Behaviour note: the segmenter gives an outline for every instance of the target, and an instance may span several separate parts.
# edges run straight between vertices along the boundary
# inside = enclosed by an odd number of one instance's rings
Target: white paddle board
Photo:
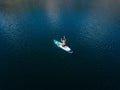
[[[58,40],[53,40],[54,44],[58,46],[56,47],[58,47],[65,51],[69,53],[73,53],[73,51],[71,50],[72,49],[67,46],[65,46],[63,47],[61,42],[57,41]]]

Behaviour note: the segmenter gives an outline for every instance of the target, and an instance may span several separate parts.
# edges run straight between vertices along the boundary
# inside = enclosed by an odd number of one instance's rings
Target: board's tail
[[[72,54],[74,52],[71,50],[68,52]]]

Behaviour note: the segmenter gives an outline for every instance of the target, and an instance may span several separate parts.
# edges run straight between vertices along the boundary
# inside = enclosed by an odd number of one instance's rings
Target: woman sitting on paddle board
[[[65,35],[62,39],[61,37],[62,47],[64,47],[66,46],[66,40]]]

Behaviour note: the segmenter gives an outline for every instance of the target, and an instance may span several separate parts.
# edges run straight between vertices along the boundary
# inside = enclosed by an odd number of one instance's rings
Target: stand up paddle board
[[[61,42],[57,41],[58,40],[53,40],[54,44],[58,46],[56,47],[58,47],[65,51],[69,53],[73,53],[73,51],[71,50],[72,49],[67,46],[63,47]]]

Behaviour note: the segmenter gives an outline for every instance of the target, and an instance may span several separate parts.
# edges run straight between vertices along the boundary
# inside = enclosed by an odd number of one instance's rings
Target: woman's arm
[[[62,39],[61,37],[61,41],[62,43]]]
[[[64,39],[66,42],[66,37],[64,35]]]

